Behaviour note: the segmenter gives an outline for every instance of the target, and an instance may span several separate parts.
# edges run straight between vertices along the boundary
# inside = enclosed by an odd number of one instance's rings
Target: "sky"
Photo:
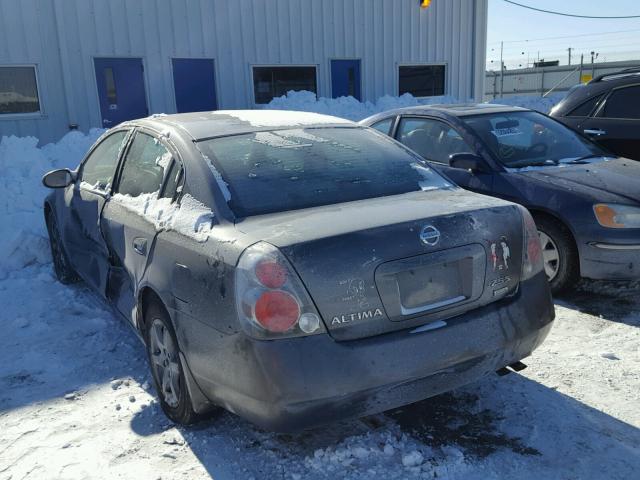
[[[568,64],[568,48],[572,47],[572,64],[580,63],[580,55],[584,52],[585,64],[591,61],[591,51],[598,52],[596,62],[624,60],[640,60],[640,18],[632,19],[584,19],[559,16],[537,12],[513,5],[501,0],[489,0],[487,66],[491,70],[499,70],[500,60],[500,42],[504,40],[504,49],[503,58],[508,69],[523,68],[540,58],[547,60],[560,60],[560,64]],[[543,9],[583,15],[603,16],[640,15],[640,0],[515,0],[520,3]]]

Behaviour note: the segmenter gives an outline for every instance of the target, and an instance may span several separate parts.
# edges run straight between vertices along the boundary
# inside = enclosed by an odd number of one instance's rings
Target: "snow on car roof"
[[[278,128],[327,125],[350,125],[357,126],[354,122],[341,118],[309,112],[278,110],[268,110],[223,110],[207,112],[200,112],[166,115],[157,115],[149,117],[145,121],[161,124],[170,124],[184,129],[196,140]]]

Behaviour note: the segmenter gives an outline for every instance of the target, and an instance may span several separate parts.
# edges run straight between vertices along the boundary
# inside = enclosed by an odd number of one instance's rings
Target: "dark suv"
[[[618,156],[640,160],[640,66],[615,73],[598,76],[587,84],[574,87],[563,100],[551,110],[550,115],[586,135]]]

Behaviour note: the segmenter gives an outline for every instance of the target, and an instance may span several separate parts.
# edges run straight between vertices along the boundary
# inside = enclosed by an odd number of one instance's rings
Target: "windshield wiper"
[[[586,160],[594,158],[601,158],[602,156],[603,155],[595,154],[589,154],[585,155],[563,163],[570,164],[582,164],[589,163],[584,160]]]
[[[513,166],[510,168],[523,168],[539,166],[556,166],[560,163],[556,160],[552,159],[546,159],[548,160],[537,162],[527,163],[527,164],[520,166]]]

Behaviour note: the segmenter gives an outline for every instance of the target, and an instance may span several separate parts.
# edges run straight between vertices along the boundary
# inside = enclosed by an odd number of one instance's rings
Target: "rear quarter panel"
[[[237,333],[240,327],[237,321],[234,291],[234,273],[239,254],[252,242],[235,230],[231,224],[214,226],[206,241],[199,241],[176,231],[160,231],[140,288],[150,287],[160,296],[171,316],[181,349],[195,377],[206,373],[210,377],[215,355],[219,355],[226,338]]]

